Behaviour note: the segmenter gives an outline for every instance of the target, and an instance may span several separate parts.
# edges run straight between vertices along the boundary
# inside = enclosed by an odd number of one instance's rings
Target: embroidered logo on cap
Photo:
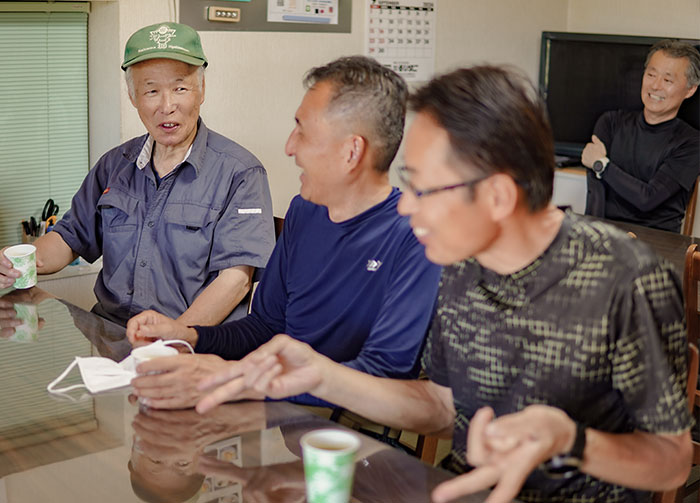
[[[176,38],[175,34],[176,30],[168,27],[169,26],[162,25],[156,30],[150,32],[150,39],[157,43],[157,49],[166,49],[168,44],[172,38]]]

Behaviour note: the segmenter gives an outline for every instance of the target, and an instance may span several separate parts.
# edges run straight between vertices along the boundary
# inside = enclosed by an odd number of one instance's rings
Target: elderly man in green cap
[[[199,115],[205,89],[204,68],[208,65],[198,33],[189,26],[167,22],[141,28],[127,40],[123,63],[130,99],[148,132],[107,152],[85,178],[68,211],[51,232],[36,240],[38,272],[47,273],[57,272],[80,255],[91,263],[102,255],[104,264],[94,288],[98,302],[92,311],[124,325],[131,316],[150,308],[191,325],[213,325],[244,316],[254,268],[264,268],[274,244],[271,201],[266,172],[258,159],[240,145],[208,129]],[[0,260],[0,288],[8,286],[18,274],[4,258]]]

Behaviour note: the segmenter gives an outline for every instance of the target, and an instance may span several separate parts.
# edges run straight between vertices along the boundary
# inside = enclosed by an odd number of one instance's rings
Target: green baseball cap
[[[200,38],[196,30],[187,25],[169,22],[164,22],[142,28],[131,35],[126,44],[124,54],[124,60],[121,66],[122,70],[134,64],[150,59],[163,58],[176,60],[192,65],[206,67],[208,63],[203,51]]]

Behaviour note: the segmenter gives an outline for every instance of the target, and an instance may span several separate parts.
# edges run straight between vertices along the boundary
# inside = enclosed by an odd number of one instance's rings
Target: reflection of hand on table
[[[200,415],[193,410],[165,411],[142,408],[132,422],[134,433],[134,443],[129,465],[133,490],[142,499],[148,501],[151,496],[157,496],[168,501],[186,501],[197,493],[205,478],[197,467],[201,455],[207,445],[243,432],[260,430],[266,427],[265,404],[260,402],[247,402],[222,406],[210,414]]]
[[[305,501],[305,481],[302,461],[297,461],[267,466],[261,466],[249,468],[242,468],[230,463],[208,456],[203,456],[199,461],[198,469],[205,475],[213,475],[226,480],[240,483],[243,489],[243,500],[247,503],[292,503]]]
[[[38,287],[27,288],[29,289],[14,290],[0,297],[0,306],[8,304],[6,303],[19,304],[30,304],[37,305],[50,298],[55,298],[55,296]]]
[[[266,429],[265,403],[253,401],[225,405],[214,410],[207,414],[198,414],[194,409],[171,411],[157,410],[146,407],[140,409],[139,414],[135,416],[132,425],[136,434],[151,446],[157,446],[165,452],[188,452],[194,454],[201,451],[212,442],[237,434]]]
[[[14,290],[5,295],[0,298],[0,338],[7,338],[15,335],[15,328],[23,324],[27,320],[22,320],[17,314],[17,310],[15,310],[15,304],[32,305],[37,305],[49,298],[54,298],[54,296],[37,287],[33,287],[25,290]],[[45,323],[44,318],[38,318],[38,330],[41,330]]]

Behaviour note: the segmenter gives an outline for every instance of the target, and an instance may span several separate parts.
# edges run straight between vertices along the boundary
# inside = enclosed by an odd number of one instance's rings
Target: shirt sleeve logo
[[[373,259],[371,259],[367,261],[366,270],[370,272],[374,272],[376,271],[381,267],[382,263],[381,261]]]

